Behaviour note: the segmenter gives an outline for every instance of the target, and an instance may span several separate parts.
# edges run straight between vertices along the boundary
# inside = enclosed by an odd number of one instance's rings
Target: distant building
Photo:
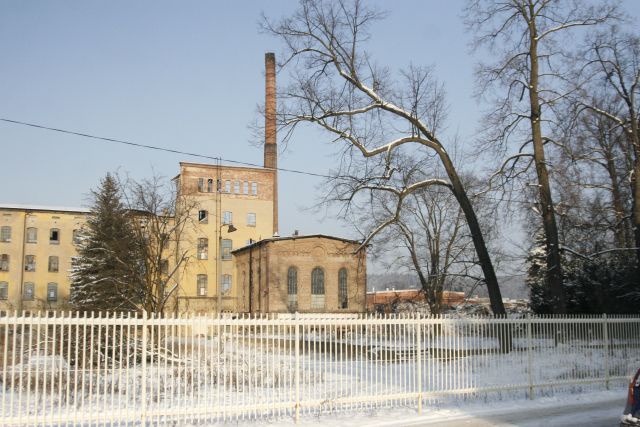
[[[167,287],[177,286],[168,310],[176,312],[224,312],[317,311],[356,312],[364,310],[364,296],[366,287],[365,250],[353,254],[359,243],[330,236],[298,236],[294,238],[278,238],[278,206],[275,73],[275,57],[269,52],[265,57],[266,70],[264,167],[243,167],[180,162],[180,173],[174,178],[180,198],[188,202],[175,208],[190,218],[176,242],[176,253],[186,254],[187,259]],[[0,309],[66,309],[69,298],[71,258],[78,254],[73,242],[77,232],[86,221],[88,210],[10,205],[0,205]],[[289,304],[286,279],[290,267],[298,268],[297,282],[289,282],[299,291],[297,305]],[[168,254],[162,265],[172,272],[178,262]],[[249,269],[254,272],[255,289],[248,279]]]
[[[365,308],[366,280],[366,253],[364,249],[356,253],[360,242],[323,235],[308,235],[265,239],[234,251],[236,275],[242,295],[239,300],[241,306],[239,311],[255,313],[282,312],[311,312],[354,313],[363,312]]]
[[[0,205],[0,310],[39,310],[67,308],[70,287],[69,272],[72,257],[77,253],[75,245],[78,231],[85,222],[88,209],[17,205],[6,205]]]

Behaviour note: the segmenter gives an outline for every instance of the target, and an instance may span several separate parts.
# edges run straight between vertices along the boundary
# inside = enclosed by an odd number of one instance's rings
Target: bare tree
[[[395,222],[380,232],[374,241],[374,253],[391,269],[403,269],[415,273],[431,313],[437,314],[442,311],[443,291],[453,288],[455,282],[466,279],[473,279],[476,285],[483,282],[473,245],[473,241],[465,221],[464,214],[452,193],[439,187],[419,189],[406,197],[404,205]],[[363,206],[355,220],[355,224],[366,224],[370,230],[386,218],[395,214],[395,200],[383,192],[377,192],[368,208]],[[397,163],[403,166],[395,178],[404,182],[396,185],[401,186],[425,178],[425,170],[438,175],[445,175],[434,159],[426,158],[419,161],[408,157]],[[486,239],[491,239],[491,230],[488,219],[493,216],[486,203],[477,204],[481,200],[476,200],[473,207],[480,217]],[[468,177],[464,180],[467,188],[472,189],[479,186],[477,180]]]
[[[640,174],[640,106],[637,99],[640,94],[640,37],[634,34],[623,34],[615,27],[604,33],[598,34],[592,41],[589,52],[590,64],[597,74],[598,82],[604,82],[608,94],[616,101],[605,104],[591,101],[586,97],[581,101],[584,107],[608,121],[612,127],[621,129],[624,135],[622,150],[630,172],[628,178],[632,202],[631,215],[636,257],[640,269],[640,184],[637,179]]]
[[[281,39],[286,47],[286,55],[283,65],[296,65],[292,84],[277,95],[284,101],[278,114],[279,126],[285,130],[285,142],[297,126],[303,123],[312,123],[327,131],[335,141],[343,143],[343,155],[332,180],[328,183],[333,190],[334,199],[344,202],[346,211],[356,200],[370,198],[376,193],[385,192],[394,206],[389,215],[378,223],[363,241],[362,247],[385,228],[397,222],[409,196],[418,191],[437,187],[451,192],[459,204],[469,229],[488,289],[493,312],[502,316],[505,312],[496,276],[476,214],[463,183],[443,143],[437,135],[446,109],[442,86],[436,82],[430,69],[412,66],[401,72],[397,80],[388,69],[376,65],[363,46],[369,38],[371,25],[384,17],[383,13],[373,9],[360,0],[301,0],[299,9],[291,16],[277,21],[263,20],[263,30]],[[416,156],[434,155],[443,167],[446,177],[422,177],[418,180],[396,185],[392,178],[399,168],[396,161],[400,153]]]
[[[185,227],[193,222],[194,212],[196,205],[192,199],[179,194],[173,183],[167,183],[160,177],[154,176],[139,182],[129,178],[123,180],[124,201],[132,216],[132,225],[140,252],[139,258],[143,265],[129,265],[139,275],[139,280],[143,285],[138,298],[144,310],[155,313],[161,313],[177,309],[169,304],[176,303],[176,299],[179,288],[178,279],[188,260],[188,244],[185,244]],[[121,260],[125,263],[130,260]]]
[[[476,33],[476,46],[488,46],[495,60],[488,64],[479,64],[480,93],[487,96],[494,96],[493,103],[495,107],[487,117],[488,143],[508,157],[499,169],[499,175],[507,180],[527,175],[523,171],[515,172],[522,167],[526,171],[534,166],[538,193],[539,213],[542,219],[546,248],[547,280],[553,299],[554,313],[566,312],[562,283],[562,270],[557,226],[549,170],[548,155],[545,151],[545,145],[559,143],[549,132],[549,123],[553,121],[553,106],[568,94],[558,91],[568,74],[561,69],[566,60],[560,44],[569,31],[582,27],[601,24],[615,16],[616,8],[608,3],[603,3],[596,7],[582,0],[564,1],[518,0],[501,1],[492,0],[469,0],[466,10],[466,24]],[[518,147],[517,152],[509,151],[508,147],[514,144]]]

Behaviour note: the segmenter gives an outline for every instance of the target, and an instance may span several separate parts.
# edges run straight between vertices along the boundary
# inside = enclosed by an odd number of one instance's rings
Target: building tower
[[[278,232],[278,192],[277,169],[277,150],[276,127],[276,87],[275,64],[275,53],[269,52],[265,54],[265,140],[264,151],[264,168],[272,169],[274,174],[273,185],[273,230],[275,236]]]

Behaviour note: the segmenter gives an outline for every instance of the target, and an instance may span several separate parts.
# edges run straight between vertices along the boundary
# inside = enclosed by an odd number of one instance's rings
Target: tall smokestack
[[[277,150],[276,127],[276,92],[275,59],[275,53],[269,52],[265,54],[265,139],[264,154],[264,168],[274,169],[273,206],[273,229],[275,235],[278,231],[278,196],[277,173]]]

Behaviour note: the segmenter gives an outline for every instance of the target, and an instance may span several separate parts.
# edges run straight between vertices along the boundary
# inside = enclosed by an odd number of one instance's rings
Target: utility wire
[[[335,178],[334,176],[299,170],[284,168],[266,168],[258,164],[222,158],[220,157],[182,151],[175,149],[155,146],[111,138],[98,136],[90,134],[51,127],[10,119],[0,118],[0,121],[46,130],[88,138],[105,142],[115,143],[147,149],[184,155],[194,157],[218,161],[223,161],[228,163],[279,171],[324,178]],[[487,200],[528,205],[529,206],[536,203],[522,200],[511,200],[503,198],[498,198],[485,195],[477,195],[476,197]],[[586,206],[573,205],[579,207],[584,207]]]
[[[327,178],[332,178],[331,176],[310,172],[284,168],[266,168],[257,164],[227,159],[219,157],[187,152],[175,149],[160,147],[128,141],[98,136],[80,132],[72,131],[56,128],[4,118],[0,118],[0,121],[42,129],[52,131],[79,136],[102,141],[122,144],[142,148],[201,158],[254,167],[259,167],[264,169],[281,171],[318,177]]]

